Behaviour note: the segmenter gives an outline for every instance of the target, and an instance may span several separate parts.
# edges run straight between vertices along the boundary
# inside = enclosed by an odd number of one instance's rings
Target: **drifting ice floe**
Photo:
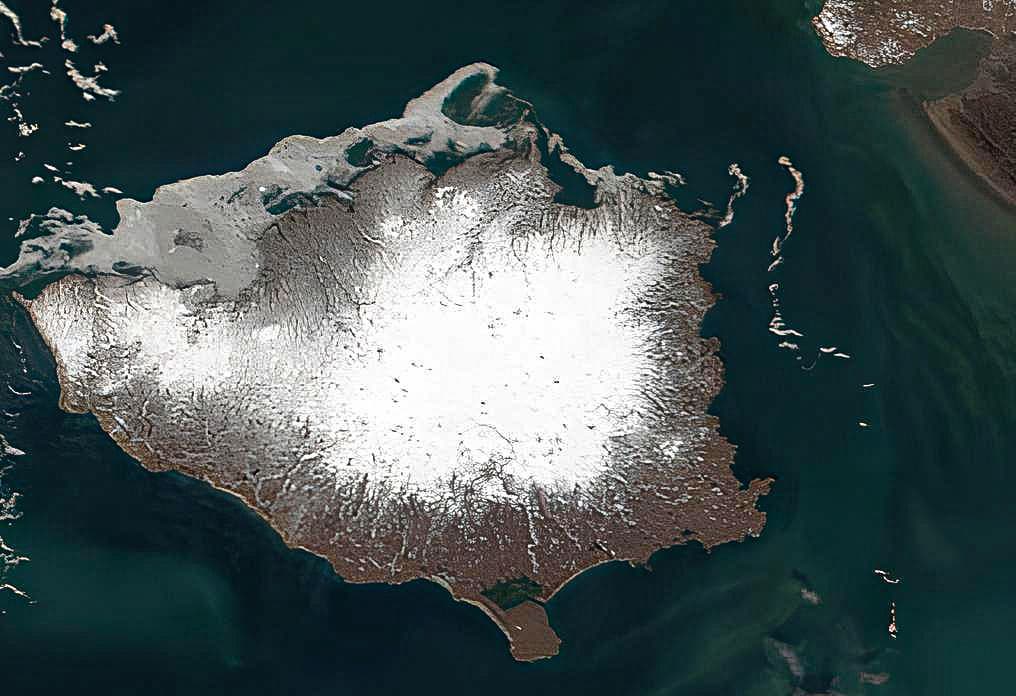
[[[886,583],[895,585],[900,583],[902,579],[894,577],[888,572],[884,570],[880,569],[875,569],[874,573],[882,579]]]
[[[94,76],[87,76],[81,73],[70,59],[65,59],[65,66],[67,70],[67,74],[78,88],[82,91],[82,96],[87,100],[92,100],[97,96],[101,96],[111,100],[120,94],[119,90],[103,87],[98,82],[98,77],[99,73],[104,72],[105,68],[101,63],[95,66],[96,70]]]
[[[795,167],[791,159],[785,155],[778,157],[778,163],[786,169],[793,179],[794,187],[785,197],[784,231],[773,239],[771,251],[772,260],[767,270],[771,273],[784,262],[783,250],[786,243],[794,231],[794,218],[798,203],[806,189],[803,173]],[[779,293],[780,283],[774,282],[769,285],[769,289],[773,314],[768,330],[778,336],[789,336],[803,337],[803,333],[788,326],[781,312]],[[801,368],[811,370],[824,354],[841,359],[848,359],[852,356],[836,347],[819,345],[814,362]],[[777,347],[800,352],[800,346],[796,343],[781,341]],[[798,353],[796,360],[802,360],[802,356]],[[735,197],[731,196],[731,204]],[[745,191],[748,186],[745,181]],[[732,211],[727,212],[732,216]]]
[[[91,102],[101,97],[112,101],[121,91],[100,84],[101,75],[109,70],[101,59],[94,63],[90,74],[77,66],[72,57],[78,53],[79,45],[71,34],[69,13],[60,6],[60,0],[51,0],[49,10],[50,25],[49,35],[36,40],[25,39],[20,16],[4,3],[0,1],[0,13],[13,27],[12,43],[17,46],[39,49],[52,38],[64,52],[62,70],[78,90],[85,101]],[[8,65],[5,72],[13,76],[13,80],[0,86],[0,99],[8,104],[10,114],[6,119],[13,124],[19,137],[28,137],[39,131],[40,125],[26,116],[23,101],[31,91],[22,87],[23,81],[31,75],[50,76],[57,73],[52,54],[39,52],[36,60],[28,59],[17,65]],[[102,187],[89,182],[74,181],[58,176],[52,178],[52,182],[71,190],[81,197],[99,196],[103,193],[120,194],[119,190],[113,187]],[[88,40],[96,44],[120,43],[118,33],[112,24],[104,23],[100,33],[88,35]],[[91,127],[91,121],[68,119],[62,122],[69,128],[85,129]],[[71,152],[80,152],[86,149],[87,143],[69,139],[65,145]],[[46,179],[35,174],[31,179],[33,185],[45,184]],[[47,164],[46,168],[54,173],[61,173],[57,167]],[[22,161],[26,156],[20,152],[14,161]]]
[[[0,537],[0,591],[6,591],[30,602],[32,601],[28,593],[7,581],[7,576],[10,570],[20,564],[31,560],[26,556],[19,554]],[[0,521],[11,522],[20,518],[21,514],[17,509],[17,504],[20,497],[19,493],[9,491],[3,482],[2,477],[9,467],[0,467]],[[0,435],[0,456],[7,458],[25,455],[23,451],[11,445],[1,433]]]
[[[803,176],[792,164],[789,158],[782,155],[777,162],[788,168],[795,181],[795,190],[786,196],[785,228],[783,233],[774,238],[771,254],[774,258],[768,268],[768,273],[772,271],[783,262],[782,251],[783,245],[793,232],[793,217],[796,210],[796,203],[803,193],[804,189],[804,181]],[[779,283],[773,282],[769,286],[773,315],[769,325],[769,331],[778,336],[787,336],[804,337],[803,333],[787,326],[780,309],[779,288]],[[791,346],[782,341],[779,347],[797,350],[799,347],[796,343]],[[748,186],[745,181],[745,191]],[[731,205],[734,199],[732,195]],[[732,209],[730,213],[732,218]]]
[[[67,37],[66,33],[67,13],[58,7],[59,0],[52,0],[52,4],[50,12],[51,19],[58,25],[61,43],[61,48],[70,52],[77,52],[77,46],[75,42]]]
[[[742,171],[737,163],[732,163],[728,169],[728,173],[737,180],[729,197],[725,215],[719,225],[721,228],[730,224],[734,218],[734,211],[733,206],[735,201],[746,194],[749,187],[749,178]]]
[[[20,17],[4,3],[0,1],[0,14],[9,20],[15,30],[14,43],[21,46],[30,47],[40,47],[45,39],[37,40],[26,40],[24,37]]]
[[[116,44],[120,43],[118,34],[114,26],[108,23],[103,25],[103,32],[97,36],[95,35],[88,35],[87,37],[93,44],[102,44],[111,41]]]
[[[87,196],[95,198],[100,197],[94,185],[90,183],[64,179],[58,176],[54,176],[53,181],[72,191],[81,198]]]
[[[8,66],[8,71],[14,74],[25,74],[34,70],[40,70],[44,68],[43,64],[36,62],[31,63],[31,64],[23,66]]]

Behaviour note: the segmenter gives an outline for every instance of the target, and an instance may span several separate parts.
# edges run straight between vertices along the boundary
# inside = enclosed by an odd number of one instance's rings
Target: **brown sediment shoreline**
[[[930,123],[934,132],[957,160],[974,174],[979,183],[994,196],[1009,205],[1016,206],[1016,188],[1012,184],[1012,177],[1000,168],[999,163],[981,148],[969,129],[955,122],[959,118],[960,96],[953,95],[940,100],[922,102],[922,108]]]
[[[1016,35],[993,40],[990,50],[980,61],[974,81],[959,93],[923,104],[925,113],[941,138],[962,161],[987,184],[990,189],[1009,205],[1016,205]]]

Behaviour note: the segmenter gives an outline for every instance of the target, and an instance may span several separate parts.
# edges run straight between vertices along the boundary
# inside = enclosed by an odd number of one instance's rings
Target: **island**
[[[241,498],[291,545],[321,556],[349,583],[394,583],[426,578],[482,609],[504,631],[516,660],[533,660],[557,654],[559,642],[543,605],[575,575],[604,562],[645,563],[658,549],[696,541],[706,548],[760,534],[766,517],[755,505],[772,480],[738,481],[731,469],[735,452],[708,408],[724,382],[717,340],[701,336],[702,319],[716,299],[698,269],[712,254],[712,226],[680,210],[669,193],[675,177],[619,175],[610,167],[587,169],[541,121],[531,105],[497,84],[494,67],[475,63],[460,69],[406,106],[403,116],[326,138],[288,137],[240,172],[194,178],[160,187],[150,201],[118,200],[119,223],[110,235],[86,217],[55,209],[26,221],[20,257],[0,273],[0,281],[13,288],[56,360],[63,410],[92,414],[120,447],[151,471],[179,471]]]
[[[1016,0],[827,0],[812,24],[831,55],[849,57],[876,68],[905,62],[937,38],[957,28],[984,31],[993,37],[990,49],[980,62],[974,81],[959,93],[922,103],[924,109],[938,133],[954,152],[1000,197],[1012,205],[1016,205],[1016,34]]]

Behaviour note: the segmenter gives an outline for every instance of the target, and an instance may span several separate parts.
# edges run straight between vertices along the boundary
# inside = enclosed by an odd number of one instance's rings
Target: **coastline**
[[[288,548],[305,552],[326,561],[337,578],[346,583],[359,585],[380,584],[395,586],[419,579],[427,580],[443,587],[455,601],[469,604],[481,610],[501,631],[507,640],[513,657],[520,662],[532,662],[553,657],[558,654],[561,641],[550,624],[544,605],[575,579],[593,568],[612,563],[626,563],[632,567],[644,566],[656,552],[700,540],[692,536],[673,544],[655,546],[639,556],[606,558],[583,566],[539,596],[525,601],[509,609],[503,609],[480,593],[473,595],[457,592],[449,580],[437,575],[384,579],[358,579],[342,573],[336,560],[327,550],[317,550],[298,542],[253,499],[216,481],[202,473],[158,464],[154,456],[124,436],[123,430],[113,416],[74,402],[68,398],[68,371],[45,327],[33,308],[32,301],[15,291],[11,293],[14,300],[25,311],[53,358],[60,387],[59,408],[68,413],[93,416],[103,431],[129,456],[143,468],[153,473],[174,472],[205,483],[215,490],[236,498],[270,527]],[[724,543],[745,541],[749,536],[758,538],[765,526],[766,513],[758,511],[762,524],[758,529],[746,531],[739,536],[700,541],[706,550]],[[768,493],[774,478],[764,478],[746,482],[756,501]],[[699,275],[698,280],[715,304],[716,298],[711,285]]]
[[[253,500],[238,491],[232,490],[199,473],[182,471],[178,469],[153,466],[142,453],[131,447],[129,442],[119,440],[114,433],[119,432],[118,424],[110,416],[72,405],[66,398],[67,371],[59,353],[53,349],[51,338],[44,332],[33,311],[31,301],[16,291],[11,293],[14,300],[28,315],[32,325],[39,334],[54,360],[60,389],[59,408],[68,413],[93,416],[104,433],[108,436],[143,469],[153,473],[176,473],[203,482],[215,490],[239,500],[246,508],[254,513],[271,529],[278,535],[286,547],[308,553],[327,562],[336,578],[345,583],[361,585],[378,584],[396,586],[419,579],[427,580],[444,588],[454,600],[472,605],[481,610],[505,635],[513,655],[520,661],[530,662],[555,656],[561,641],[547,622],[542,606],[530,601],[522,603],[537,605],[544,618],[544,624],[549,632],[540,643],[553,645],[553,652],[525,650],[526,642],[518,642],[512,627],[508,622],[508,613],[481,595],[476,598],[459,595],[447,580],[439,576],[431,576],[391,581],[360,581],[343,576],[332,558],[325,552],[309,548],[293,540],[279,524]],[[586,568],[572,576],[568,581],[582,573]]]
[[[955,115],[953,104],[960,99],[956,93],[941,100],[912,103],[909,99],[903,109],[909,114],[904,114],[904,118],[912,123],[908,127],[918,127],[922,125],[930,144],[937,145],[944,155],[973,186],[1001,204],[1011,208],[1016,206],[1016,196],[1000,185],[992,173],[996,168],[989,157],[982,152],[963,130],[952,122]]]
[[[1016,207],[1016,193],[1007,189],[999,180],[999,168],[969,135],[967,131],[955,124],[960,100],[959,95],[951,95],[939,100],[921,102],[921,108],[938,139],[945,147],[951,157],[969,170],[983,188],[1005,204]]]
[[[938,138],[947,148],[952,156],[970,171],[982,186],[1008,205],[1016,206],[1016,191],[1010,190],[1000,181],[1005,174],[994,161],[989,153],[985,152],[969,134],[968,130],[956,124],[956,120],[961,109],[958,93],[934,102],[923,102],[921,106]]]
[[[378,540],[358,538],[333,515],[319,528],[299,528],[286,515],[298,509],[298,521],[313,498],[279,499],[280,492],[264,494],[255,478],[221,467],[215,458],[181,459],[162,447],[173,447],[180,434],[178,422],[167,423],[162,442],[151,438],[152,423],[145,414],[148,402],[124,408],[116,403],[120,395],[90,390],[87,363],[113,344],[89,347],[88,324],[97,311],[93,292],[101,295],[103,312],[110,301],[91,274],[66,276],[45,288],[33,301],[14,293],[56,361],[61,410],[93,414],[101,427],[123,451],[152,472],[176,471],[237,497],[271,527],[287,546],[324,558],[344,582],[397,584],[427,578],[447,588],[454,599],[476,605],[503,630],[516,660],[529,661],[556,655],[560,641],[549,624],[543,604],[582,572],[604,563],[623,560],[634,566],[645,564],[654,552],[694,540],[709,547],[761,534],[767,516],[754,505],[768,492],[772,478],[741,482],[732,473],[735,448],[719,431],[719,419],[707,411],[725,383],[718,338],[701,336],[701,319],[718,298],[700,271],[715,250],[714,228],[683,214],[659,184],[630,175],[617,176],[608,168],[590,171],[558,143],[564,162],[599,192],[592,210],[549,201],[540,224],[584,231],[586,225],[644,225],[658,234],[663,227],[683,237],[682,263],[669,268],[664,279],[675,289],[666,306],[683,308],[669,318],[677,327],[667,332],[673,342],[660,359],[672,378],[685,379],[671,356],[689,348],[698,356],[687,368],[695,374],[680,404],[681,414],[695,416],[698,444],[689,455],[691,471],[675,480],[675,468],[667,462],[641,470],[632,466],[610,477],[623,485],[607,495],[625,495],[622,515],[608,515],[595,506],[592,513],[565,503],[549,512],[542,495],[536,523],[525,506],[499,504],[490,520],[494,534],[451,531],[447,539],[436,544],[435,558],[406,556],[406,525]],[[504,609],[483,594],[496,583],[523,575],[540,588],[520,604]],[[163,197],[182,189],[189,196],[200,182],[213,184],[223,177],[190,180],[160,187]],[[432,188],[466,166],[472,156],[425,186]],[[492,86],[496,69],[481,65],[475,68]],[[655,399],[656,405],[672,419],[678,406]],[[519,121],[519,143],[525,143],[533,124]],[[537,150],[520,145],[514,157],[531,160]],[[555,537],[567,537],[568,553],[553,550]],[[380,558],[403,559],[400,567],[377,564]],[[270,152],[282,151],[293,138],[286,138]],[[425,100],[423,96],[408,103],[406,113]],[[550,544],[537,542],[533,524]],[[528,531],[533,545],[518,543]],[[284,211],[278,219],[284,223],[294,216]],[[262,465],[271,466],[279,460],[269,458]],[[276,223],[274,233],[286,239]],[[621,504],[606,501],[604,509]],[[468,66],[454,75],[468,74]],[[422,525],[431,522],[424,512]]]
[[[1016,94],[1016,33],[1011,22],[1013,18],[1004,6],[985,3],[982,13],[975,3],[961,4],[944,13],[931,1],[912,2],[910,20],[904,12],[882,12],[874,4],[851,0],[828,0],[810,24],[830,56],[849,58],[876,70],[910,63],[919,52],[925,51],[959,29],[982,33],[990,37],[988,50],[979,58],[970,83],[951,87],[922,102],[923,120],[929,122],[938,142],[994,196],[1009,206],[1016,206],[1016,109],[1013,105]],[[903,5],[902,0],[888,0],[883,10]],[[908,91],[922,92],[908,84]]]

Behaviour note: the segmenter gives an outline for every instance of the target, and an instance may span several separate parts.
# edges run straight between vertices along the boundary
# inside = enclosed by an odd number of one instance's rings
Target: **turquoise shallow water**
[[[964,694],[1007,690],[1015,545],[1009,532],[1016,391],[1016,217],[987,194],[941,146],[919,112],[919,97],[968,78],[976,36],[953,36],[906,69],[881,73],[826,55],[806,23],[814,8],[798,2],[501,3],[488,7],[443,3],[351,7],[297,0],[288,4],[210,2],[184,12],[153,2],[111,3],[101,8],[62,2],[82,27],[115,22],[124,44],[102,54],[120,99],[87,107],[94,125],[74,173],[145,199],[158,184],[203,173],[235,170],[291,132],[323,135],[395,115],[407,100],[462,64],[483,59],[503,68],[501,82],[531,101],[583,162],[639,172],[676,168],[691,182],[681,203],[727,200],[729,162],[739,162],[752,181],[704,274],[722,295],[703,330],[721,339],[728,384],[713,406],[737,451],[739,477],[775,476],[763,537],[705,553],[697,547],[663,550],[647,570],[608,564],[582,575],[551,601],[547,610],[564,643],[560,657],[528,666],[512,662],[500,633],[482,614],[425,581],[398,587],[346,585],[320,559],[286,549],[273,532],[235,500],[180,476],[148,474],[116,449],[90,418],[59,413],[53,367],[16,307],[4,304],[0,324],[23,348],[0,346],[5,381],[30,398],[1,390],[7,439],[28,453],[3,475],[3,485],[22,493],[21,518],[0,529],[6,542],[31,559],[7,576],[35,602],[0,593],[0,670],[8,693],[303,694],[429,693],[790,694],[794,688],[875,694]],[[56,202],[110,220],[102,203],[81,204],[29,185],[30,165],[64,144],[43,130],[19,166],[4,157],[3,217],[18,218]],[[766,273],[792,181],[776,160],[785,153],[807,181],[781,267]],[[771,281],[779,280],[783,315],[801,333],[801,362],[768,331]],[[79,96],[38,88],[30,103],[59,121],[82,113]],[[808,371],[819,346],[839,345],[852,359],[823,358]],[[889,602],[896,601],[900,638],[887,635]],[[889,674],[884,685],[860,685],[859,672]],[[903,577],[899,586],[880,581],[875,567]],[[803,587],[819,595],[818,606],[802,598]]]

